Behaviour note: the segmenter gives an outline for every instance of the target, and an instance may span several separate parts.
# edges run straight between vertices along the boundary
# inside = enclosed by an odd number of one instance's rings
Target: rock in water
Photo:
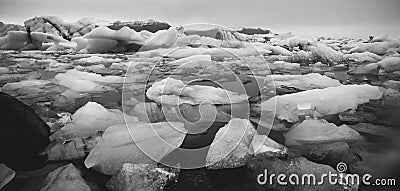
[[[250,149],[252,140],[254,135],[256,131],[250,122],[246,119],[240,119],[236,118],[231,120],[228,124],[221,128],[217,133],[211,145],[207,154],[206,161],[206,165],[208,169],[213,169],[234,168],[246,165],[247,160],[250,156]]]
[[[287,191],[291,190],[300,191],[317,191],[326,190],[333,191],[358,190],[357,185],[340,185],[338,182],[339,173],[329,166],[315,163],[309,161],[304,157],[296,158],[288,157],[284,158],[275,156],[272,157],[267,154],[261,154],[249,160],[247,166],[254,178],[254,183],[260,185],[260,190],[266,190]],[[336,181],[337,184],[331,184],[328,179],[329,174],[335,174],[337,175],[332,177],[332,181]],[[284,179],[278,178],[280,174],[286,175]],[[288,183],[285,185],[279,184],[278,181],[284,182]],[[326,181],[320,181],[322,177]],[[291,176],[295,174],[295,178]],[[273,173],[276,176],[272,176]]]
[[[129,191],[133,190],[148,191],[159,191],[164,190],[164,187],[170,182],[176,180],[179,173],[179,169],[172,169],[172,172],[170,172],[165,168],[159,168],[153,164],[137,164],[125,163],[120,171],[111,178],[107,183],[107,188],[112,191]]]
[[[81,176],[80,170],[76,168],[73,164],[69,164],[67,165],[59,168],[50,173],[49,174],[46,179],[44,183],[44,186],[39,190],[42,191],[89,191],[91,190],[89,186],[87,185],[85,181]]]
[[[124,163],[132,163],[137,164],[141,163],[154,164],[175,149],[180,147],[188,131],[184,129],[183,123],[173,122],[147,123],[138,122],[138,123],[115,125],[107,128],[99,142],[91,152],[85,161],[85,166],[101,172],[107,175],[113,175],[121,168]]]
[[[8,183],[13,179],[15,175],[15,171],[14,171],[2,163],[0,163],[0,190]]]
[[[284,134],[285,138],[286,138],[285,145],[293,145],[312,144],[327,143],[331,142],[350,141],[356,141],[361,139],[360,134],[346,125],[337,126],[324,120],[318,120],[310,119],[308,120],[304,120],[303,122],[292,127],[290,131]]]
[[[35,111],[20,101],[5,93],[0,92],[0,102],[1,108],[0,119],[2,124],[0,128],[1,129],[0,138],[0,149],[1,153],[0,157],[0,161],[15,170],[32,170],[40,168],[46,161],[45,157],[37,155],[49,144],[50,127],[35,113]]]
[[[94,136],[99,131],[105,131],[109,126],[117,124],[125,124],[125,122],[130,123],[139,121],[136,117],[127,115],[124,115],[120,110],[116,109],[106,109],[101,105],[95,102],[88,102],[87,104],[80,108],[71,116],[72,122],[63,127],[59,131],[52,135],[52,139],[66,140],[69,139],[81,137],[87,137]]]
[[[362,160],[360,156],[351,150],[349,146],[346,142],[333,142],[335,143],[321,144],[316,144],[299,146],[300,151],[310,160],[321,164],[325,164],[335,168],[337,167],[338,163],[343,162],[348,166],[348,172],[353,172],[352,169],[353,166]]]
[[[336,114],[351,109],[356,109],[358,105],[368,102],[370,100],[376,100],[382,98],[382,93],[377,86],[366,85],[343,85],[335,87],[331,87],[322,89],[316,89],[273,97],[261,103],[261,112],[272,113],[276,110],[276,118],[289,121],[287,122],[297,122],[300,115],[309,115],[317,117]]]

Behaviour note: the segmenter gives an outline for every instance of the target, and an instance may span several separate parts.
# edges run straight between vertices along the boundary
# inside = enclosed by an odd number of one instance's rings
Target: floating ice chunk
[[[337,126],[324,120],[320,120],[308,119],[299,124],[293,126],[290,131],[284,134],[285,140],[285,145],[295,145],[312,144],[329,143],[327,142],[356,141],[361,139],[360,134],[346,125]]]
[[[298,63],[291,63],[283,61],[275,61],[271,66],[270,64],[271,69],[300,69],[300,64]]]
[[[139,120],[133,116],[125,115],[125,118],[123,113],[117,109],[106,109],[101,105],[95,102],[88,102],[87,104],[80,108],[71,116],[72,122],[63,127],[52,136],[53,138],[58,139],[70,139],[80,137],[87,137],[94,136],[99,131],[104,131],[110,126],[118,124],[125,124],[125,120],[128,123],[136,122]]]
[[[269,89],[273,89],[276,87],[285,86],[290,87],[294,87],[303,90],[320,89],[330,87],[334,87],[339,86],[342,84],[337,80],[335,80],[323,75],[321,75],[317,73],[308,73],[310,74],[302,75],[267,75],[264,81],[265,87],[265,88]]]
[[[238,103],[247,101],[248,97],[247,95],[237,93],[226,90],[219,88],[209,86],[195,85],[190,85],[188,86],[182,81],[167,77],[161,81],[155,83],[147,90],[146,94],[148,98],[153,100],[159,103],[171,105],[179,105],[185,103],[196,105],[205,102],[212,104],[225,104]]]
[[[331,65],[335,65],[339,64],[344,61],[343,57],[343,53],[342,53],[331,48],[326,45],[321,43],[318,43],[314,45],[307,46],[306,49],[310,51],[317,60],[325,64]]]
[[[394,41],[386,42],[388,41],[382,42],[364,43],[359,44],[355,47],[351,49],[350,50],[351,53],[358,52],[370,52],[379,55],[383,55],[392,52],[396,52],[392,50],[394,49],[392,48],[396,48],[400,47],[400,40],[396,40],[398,41]]]
[[[45,70],[47,71],[60,72],[72,67],[71,65],[66,63],[53,62],[48,64]]]
[[[6,84],[2,87],[2,91],[12,91],[25,87],[43,87],[51,83],[50,81],[44,80],[24,80],[24,81],[8,83]]]
[[[90,53],[97,53],[106,52],[111,50],[117,46],[118,42],[119,41],[108,39],[87,39],[87,46],[84,48]]]
[[[377,55],[373,53],[367,52],[362,52],[364,53],[359,53],[345,54],[344,57],[346,59],[351,59],[355,61],[360,63],[365,62],[377,62],[383,59],[382,58],[382,57]]]
[[[99,56],[90,56],[92,57],[82,58],[76,61],[81,62],[87,62],[91,63],[102,62],[107,59],[104,58]]]
[[[136,54],[140,57],[148,57],[165,56],[177,58],[183,58],[195,55],[211,55],[212,57],[229,58],[238,58],[250,56],[256,56],[269,55],[272,51],[264,49],[259,49],[255,47],[250,46],[243,48],[181,48],[176,50],[170,49],[160,49],[142,52]]]
[[[375,37],[370,41],[373,42],[386,42],[384,41],[389,42],[400,40],[397,38],[391,37],[388,35],[382,35]]]
[[[80,71],[73,69],[72,70],[68,70],[68,71],[64,73],[60,73],[55,76],[55,79],[60,83],[61,81],[80,80],[87,80],[99,83],[106,84],[115,83],[119,84],[124,83],[124,77],[116,76],[102,76],[98,74],[94,73]],[[129,82],[128,78],[126,82]]]
[[[0,49],[5,50],[18,50],[24,47],[28,42],[28,37],[27,32],[23,31],[8,31],[7,34],[7,36],[2,38],[1,43],[2,47],[1,45]]]
[[[276,110],[276,118],[289,121],[290,122],[295,122],[299,120],[298,115],[310,115],[318,117],[326,115],[336,114],[351,109],[356,109],[358,105],[368,102],[370,100],[376,100],[382,98],[382,93],[377,86],[372,86],[367,84],[365,85],[343,85],[335,87],[330,87],[323,89],[316,89],[273,97],[266,101],[261,103],[261,110],[265,112],[272,112]],[[305,104],[310,102],[312,107],[308,110],[299,109],[299,105]]]
[[[84,38],[89,39],[107,39],[119,41],[141,42],[143,42],[144,41],[140,34],[136,32],[136,31],[125,26],[118,30],[112,30],[107,27],[102,26],[94,29],[90,32],[84,35]]]
[[[77,43],[75,49],[77,51],[79,51],[86,48],[88,44],[88,40],[82,37],[75,37],[71,39],[71,41]]]
[[[37,41],[35,42],[40,43],[55,42],[53,43],[57,45],[61,42],[68,42],[68,41],[59,36],[58,36],[51,34],[39,32],[31,32],[30,35],[32,39],[32,41]]]
[[[387,72],[400,71],[400,57],[388,57],[376,63],[382,68],[380,69],[382,69]]]
[[[262,48],[272,51],[272,54],[283,55],[287,56],[291,56],[294,54],[288,50],[280,46],[274,46],[263,43],[255,43],[254,45],[260,48]]]
[[[249,120],[245,119],[240,119],[236,118],[231,120],[228,124],[223,127],[219,129],[208,151],[206,158],[206,164],[207,168],[212,169],[234,168],[242,166],[246,164],[248,158],[251,154],[250,150],[253,137],[256,132]]]
[[[0,163],[0,189],[1,189],[6,185],[15,177],[16,173],[16,172],[4,164],[2,163]]]
[[[175,65],[179,67],[180,68],[189,68],[200,67],[204,67],[208,65],[215,65],[212,63],[211,56],[209,55],[193,55],[195,56],[191,56],[173,61],[168,63],[168,65]]]
[[[176,41],[178,38],[178,32],[176,28],[172,27],[171,28],[165,31],[166,30],[160,30],[155,33],[151,36],[143,43],[143,48],[142,46],[141,50],[148,50],[160,48],[168,48],[172,46]]]
[[[255,133],[251,142],[250,154],[256,155],[259,154],[267,152],[271,152],[275,153],[277,152],[281,153],[285,153],[287,152],[287,148],[280,144],[276,142],[270,138],[266,135],[260,135],[256,133]]]
[[[91,152],[85,161],[85,166],[108,175],[113,175],[121,168],[124,163],[130,163],[137,164],[141,163],[152,164],[159,162],[162,158],[175,149],[180,147],[185,137],[187,132],[184,128],[183,123],[175,122],[147,123],[138,122],[140,123],[130,123],[112,126],[107,129],[99,142]]]
[[[93,93],[96,92],[105,92],[109,91],[114,90],[114,89],[108,86],[98,84],[98,83],[89,80],[85,80],[73,79],[71,80],[63,80],[58,82],[59,85],[66,87],[74,91],[79,92],[89,92]]]
[[[139,32],[139,35],[145,40],[147,40],[151,35],[152,37],[153,33],[146,30],[143,30]]]

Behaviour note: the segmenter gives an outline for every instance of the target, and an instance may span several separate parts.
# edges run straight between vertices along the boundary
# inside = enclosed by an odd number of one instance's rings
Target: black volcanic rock
[[[34,110],[17,99],[5,93],[0,92],[0,119],[1,123],[0,130],[1,131],[0,136],[0,163],[3,163],[15,170],[33,170],[41,168],[47,162],[47,156],[39,156],[39,153],[48,146],[49,142],[50,129],[48,125],[36,114]]]
[[[25,31],[25,27],[20,25],[10,24],[6,24],[2,22],[0,22],[0,37],[6,36],[8,31]]]
[[[113,25],[107,26],[107,27],[113,30],[118,30],[126,26],[138,32],[143,31],[141,30],[146,30],[153,33],[158,31],[168,29],[172,26],[165,22],[160,22],[152,20],[147,20],[149,21],[145,21],[125,22],[117,21],[112,24]]]
[[[237,31],[237,32],[249,35],[260,34],[269,34],[271,31],[267,29],[255,28],[242,28],[241,30]]]

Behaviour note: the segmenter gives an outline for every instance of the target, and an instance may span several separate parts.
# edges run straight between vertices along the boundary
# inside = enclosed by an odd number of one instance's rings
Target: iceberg
[[[184,103],[195,105],[202,103],[219,104],[228,104],[246,102],[249,96],[210,86],[196,85],[186,85],[183,81],[174,79],[169,77],[155,83],[147,90],[146,94],[148,98],[153,100],[158,103],[166,104],[171,105],[180,105]]]
[[[257,133],[255,133],[251,142],[250,153],[251,154],[255,155],[254,156],[259,154],[268,152],[277,153],[287,153],[287,148],[284,146],[276,142],[272,139],[270,138],[266,135],[260,135]]]
[[[400,57],[388,57],[376,63],[380,66],[380,68],[387,72],[400,71]]]
[[[151,164],[155,164],[161,160],[162,158],[175,149],[180,147],[185,137],[187,132],[184,128],[183,123],[175,122],[145,123],[139,122],[137,123],[130,123],[111,126],[105,131],[100,141],[92,150],[84,163],[87,168],[92,168],[107,175],[113,175],[122,167],[124,163],[141,164],[139,163]]]
[[[90,93],[101,92],[105,92],[114,90],[114,89],[108,86],[98,84],[98,83],[89,80],[71,79],[69,80],[63,80],[58,82],[59,85],[69,88],[71,90],[78,92],[85,92]]]
[[[124,81],[125,77],[115,76],[102,76],[99,74],[81,71],[76,70],[75,68],[64,73],[60,73],[55,76],[55,79],[60,82],[64,81],[79,80],[86,80],[102,84],[121,84],[125,82],[127,83],[131,81],[128,81],[130,80]]]
[[[208,151],[206,158],[206,168],[211,169],[234,168],[246,165],[247,161],[251,154],[250,153],[251,144],[253,137],[256,132],[249,120],[245,119],[240,119],[236,118],[231,120],[228,124],[223,127],[219,129]]]
[[[146,40],[143,44],[141,50],[148,50],[160,48],[168,48],[175,44],[175,43],[178,38],[178,32],[176,28],[172,27],[170,29],[166,30],[160,30],[155,33],[147,39]]]
[[[168,65],[174,65],[179,67],[177,68],[187,68],[204,67],[210,65],[214,66],[213,62],[212,64],[211,56],[209,55],[193,55],[195,56],[191,56],[184,58],[179,59],[168,63]]]
[[[331,65],[335,65],[339,64],[344,61],[344,54],[331,48],[326,45],[321,43],[316,43],[318,44],[306,46],[306,50],[310,51],[315,58],[319,61],[325,64]]]
[[[118,41],[126,41],[140,43],[144,41],[144,40],[140,35],[140,34],[126,26],[123,27],[118,30],[112,30],[107,27],[103,26],[101,26],[94,29],[88,33],[83,36],[84,38],[89,39],[106,39]]]
[[[294,145],[313,144],[317,144],[335,142],[340,142],[345,141],[349,142],[361,140],[361,137],[359,133],[346,125],[337,126],[332,123],[328,123],[327,121],[323,120],[308,119],[299,124],[294,125],[289,132],[284,134],[285,140],[285,145],[289,146]]]
[[[41,88],[45,86],[50,84],[52,82],[45,80],[22,80],[24,81],[14,82],[9,83],[5,84],[2,88],[2,91],[14,91],[24,87],[39,87]]]
[[[259,106],[262,112],[276,112],[275,115],[276,118],[290,122],[295,122],[299,121],[299,115],[310,115],[316,117],[335,114],[351,109],[356,109],[358,105],[374,100],[380,99],[382,97],[382,93],[377,86],[366,85],[343,85],[335,87],[330,87],[322,89],[316,89],[290,94],[275,96],[261,103]]]
[[[68,41],[56,35],[39,32],[32,32],[28,35],[29,34],[25,31],[8,31],[6,37],[2,37],[0,40],[0,49],[7,50],[20,50],[27,49],[25,50],[37,49],[41,50],[43,42],[44,43],[54,43],[54,45],[58,45],[61,42],[68,42]]]
[[[71,116],[72,122],[63,127],[53,135],[52,134],[52,138],[64,140],[69,139],[81,137],[90,137],[95,135],[99,131],[104,131],[110,126],[118,124],[125,124],[125,122],[130,123],[138,121],[138,118],[133,116],[125,115],[118,109],[106,109],[101,105],[95,102],[88,102],[87,104],[80,108]]]
[[[343,58],[353,60],[358,63],[369,62],[377,62],[383,59],[382,58],[382,57],[373,53],[367,52],[362,52],[364,53],[359,53],[345,54]]]
[[[272,52],[266,49],[249,46],[244,48],[190,48],[168,49],[160,49],[141,52],[137,54],[139,57],[161,57],[166,56],[176,58],[183,58],[196,55],[211,55],[212,57],[223,58],[238,58],[252,56],[259,56],[268,55]]]
[[[329,87],[334,87],[342,85],[338,80],[335,80],[323,75],[316,73],[308,73],[310,74],[302,75],[267,75],[264,80],[265,88],[268,90],[270,90],[280,86],[293,87],[297,88],[301,90],[321,89]]]

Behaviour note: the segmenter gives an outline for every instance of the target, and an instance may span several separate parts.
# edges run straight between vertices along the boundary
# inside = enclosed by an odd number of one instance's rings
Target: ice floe
[[[171,105],[179,105],[185,103],[196,105],[202,103],[223,104],[227,104],[238,103],[247,101],[248,97],[247,95],[237,93],[226,90],[219,88],[209,86],[195,85],[186,85],[183,81],[174,79],[169,77],[155,83],[147,90],[146,94],[148,98],[153,100],[159,103]]]

